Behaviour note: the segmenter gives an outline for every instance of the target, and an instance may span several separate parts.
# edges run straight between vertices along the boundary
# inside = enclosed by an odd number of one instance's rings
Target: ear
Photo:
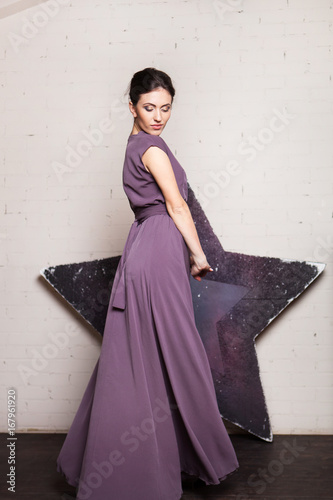
[[[137,117],[137,113],[136,112],[135,107],[131,101],[129,101],[129,107],[130,111],[132,114],[135,119]]]

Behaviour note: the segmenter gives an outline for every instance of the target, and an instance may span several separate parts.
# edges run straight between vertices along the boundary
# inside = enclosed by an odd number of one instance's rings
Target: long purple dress
[[[64,474],[69,484],[78,487],[77,499],[86,500],[179,500],[182,494],[181,471],[198,477],[208,484],[216,484],[239,467],[234,449],[219,413],[208,359],[195,324],[190,284],[189,251],[180,232],[167,212],[164,197],[152,175],[144,167],[141,157],[150,146],[156,146],[166,152],[171,162],[181,195],[187,201],[187,181],[185,172],[162,138],[141,131],[137,134],[129,136],[123,168],[123,186],[135,215],[116,274],[109,303],[100,355],[57,460],[58,471]]]

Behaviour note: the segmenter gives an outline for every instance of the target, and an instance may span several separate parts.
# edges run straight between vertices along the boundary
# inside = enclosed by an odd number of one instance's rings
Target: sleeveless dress
[[[240,467],[235,452],[219,412],[208,358],[195,324],[190,282],[189,251],[181,234],[167,211],[163,195],[152,175],[144,167],[141,157],[150,146],[160,147],[170,159],[181,195],[187,200],[187,181],[185,172],[162,138],[141,131],[128,137],[123,170],[123,187],[135,216],[116,272],[109,303],[100,355],[57,460],[57,468],[66,478],[69,484],[77,487],[77,499],[86,500],[179,500],[182,494],[181,472],[196,476],[208,484],[217,484]]]

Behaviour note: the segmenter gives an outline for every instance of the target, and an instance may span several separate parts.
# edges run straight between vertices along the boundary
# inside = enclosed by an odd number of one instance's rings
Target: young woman
[[[181,472],[199,478],[207,484],[216,484],[239,467],[234,449],[219,413],[208,359],[195,324],[189,274],[199,281],[212,270],[205,258],[187,202],[187,181],[185,172],[161,136],[170,117],[175,90],[168,74],[153,68],[147,68],[134,74],[129,89],[129,107],[134,119],[132,131],[128,139],[123,170],[123,187],[135,215],[116,274],[109,303],[100,356],[58,458],[58,469],[77,490],[77,498],[81,500],[179,500],[182,494]]]

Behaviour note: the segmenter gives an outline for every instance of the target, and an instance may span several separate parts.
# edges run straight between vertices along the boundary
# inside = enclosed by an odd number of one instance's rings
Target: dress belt
[[[149,217],[155,215],[164,214],[168,214],[167,208],[165,203],[159,203],[161,204],[146,206],[148,207],[141,207],[137,208],[134,210],[135,216],[135,220],[140,224]]]
[[[118,266],[112,289],[109,306],[124,310],[126,306],[126,279],[125,275],[126,269],[126,261],[134,240],[133,241],[128,241],[128,246],[122,256]],[[156,205],[152,205],[145,207],[136,208],[134,212],[135,214],[135,223],[140,224],[150,216],[162,214],[168,214],[165,203],[163,203]]]

